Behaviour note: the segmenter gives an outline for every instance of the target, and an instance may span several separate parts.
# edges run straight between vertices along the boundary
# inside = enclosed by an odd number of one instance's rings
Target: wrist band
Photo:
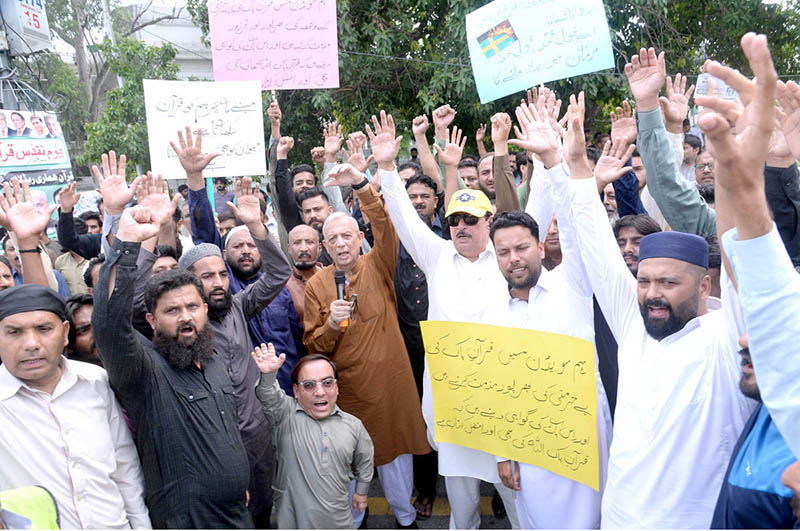
[[[361,189],[370,183],[370,181],[365,177],[363,181],[357,184],[351,186],[351,188],[355,190],[359,190]]]
[[[30,249],[18,249],[17,252],[20,253],[40,253],[40,255],[42,251],[41,248],[37,247],[36,248]]]

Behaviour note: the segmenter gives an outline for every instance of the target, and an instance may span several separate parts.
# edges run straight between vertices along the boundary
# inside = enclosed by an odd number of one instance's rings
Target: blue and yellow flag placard
[[[610,35],[602,0],[495,0],[466,16],[467,42],[477,89],[482,104],[546,82],[567,78],[614,67]]]
[[[597,421],[597,396],[594,349],[589,341],[559,334],[473,323],[426,321],[421,324],[429,371],[433,389],[435,440],[477,449],[498,456],[537,466],[599,490],[599,467]]]
[[[477,38],[479,44],[486,58],[490,58],[498,54],[503,50],[518,40],[510,23],[508,20],[505,20],[484,33]]]

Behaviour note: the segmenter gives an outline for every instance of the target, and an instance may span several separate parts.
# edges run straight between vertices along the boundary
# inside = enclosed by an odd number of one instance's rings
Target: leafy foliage
[[[177,79],[178,66],[174,62],[177,51],[168,44],[158,47],[146,45],[140,41],[126,38],[113,47],[107,39],[100,47],[102,52],[108,61],[112,72],[124,79],[123,87],[113,89],[108,92],[106,108],[96,122],[87,124],[86,128],[88,137],[84,152],[78,159],[83,164],[98,163],[102,154],[110,150],[127,155],[129,175],[134,175],[136,164],[144,171],[149,169],[150,164],[143,85],[142,79]]]

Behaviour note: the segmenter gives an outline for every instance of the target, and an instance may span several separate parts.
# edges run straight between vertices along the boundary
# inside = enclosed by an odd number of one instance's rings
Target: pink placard
[[[263,89],[304,89],[335,88],[339,86],[336,0],[208,0],[208,7],[214,76],[216,81],[260,80]]]

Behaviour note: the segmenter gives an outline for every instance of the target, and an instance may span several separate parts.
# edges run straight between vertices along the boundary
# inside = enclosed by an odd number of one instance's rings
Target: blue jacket
[[[798,523],[789,505],[794,493],[781,483],[781,475],[785,468],[794,462],[795,458],[771,418],[766,408],[761,404],[754,412],[745,426],[734,450],[720,493],[711,525],[712,529],[794,528]]]
[[[284,287],[276,298],[263,310],[247,322],[254,345],[272,342],[277,353],[286,353],[286,359],[278,374],[278,380],[281,387],[289,396],[293,396],[291,373],[297,361],[307,353],[302,342],[304,330],[294,306],[288,289]],[[206,242],[215,244],[224,250],[221,238],[214,222],[213,212],[205,190],[196,191],[189,189],[189,207],[193,240],[197,244]],[[248,280],[239,279],[233,273],[229,266],[228,273],[231,293],[236,294],[260,278],[261,273]]]

